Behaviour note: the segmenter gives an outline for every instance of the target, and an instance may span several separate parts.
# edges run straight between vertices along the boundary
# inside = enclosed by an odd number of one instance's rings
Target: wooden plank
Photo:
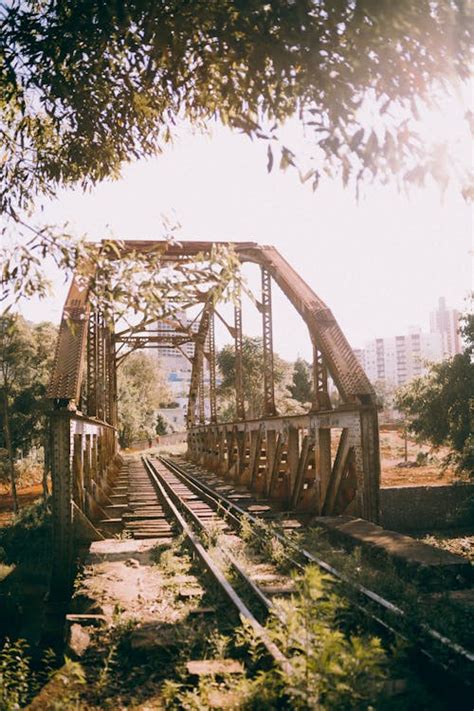
[[[295,427],[290,426],[288,434],[288,455],[287,460],[289,488],[290,492],[293,491],[297,476],[299,463],[299,430]]]
[[[284,444],[284,436],[282,433],[278,433],[277,438],[275,450],[275,454],[273,464],[271,476],[269,487],[269,496],[271,496],[273,492],[276,485],[283,452]]]
[[[322,515],[332,515],[334,507],[342,478],[346,468],[350,451],[349,430],[345,427],[342,431],[338,447],[324,501],[322,508]]]
[[[311,442],[309,436],[305,435],[303,439],[294,486],[292,490],[291,508],[295,508],[300,497],[307,469],[310,447]]]
[[[251,454],[251,459],[249,468],[250,476],[250,481],[251,487],[255,487],[261,455],[261,450],[263,433],[263,429],[261,428],[255,433],[253,445],[253,450]]]
[[[221,659],[219,660],[200,660],[190,661],[186,663],[186,668],[189,674],[196,676],[205,676],[231,674],[244,674],[244,667],[240,661],[232,659]]]
[[[331,476],[331,430],[327,429],[319,429],[319,461],[320,483],[320,488],[321,502],[325,501],[326,494]]]

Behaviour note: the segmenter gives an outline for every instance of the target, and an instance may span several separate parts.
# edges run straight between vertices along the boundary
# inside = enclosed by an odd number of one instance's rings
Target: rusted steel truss
[[[305,415],[274,417],[249,421],[197,426],[188,432],[189,457],[194,461],[216,471],[236,484],[245,485],[252,491],[268,496],[295,510],[312,512],[316,515],[333,515],[348,513],[378,520],[378,498],[369,482],[373,479],[374,452],[366,451],[375,432],[376,419],[370,406],[349,408],[342,408]]]
[[[215,321],[214,310],[210,311],[209,324],[208,340],[209,344],[208,360],[209,368],[209,391],[210,413],[210,423],[217,423],[217,400],[216,389],[217,385],[216,380],[216,357],[215,334]]]
[[[378,521],[380,470],[377,413],[373,389],[329,308],[273,247],[247,242],[232,245],[241,263],[254,263],[261,268],[261,301],[253,299],[262,316],[263,352],[262,388],[264,407],[262,420],[246,420],[243,362],[242,309],[239,297],[235,302],[233,327],[218,313],[214,292],[196,293],[196,304],[202,304],[197,330],[182,325],[176,316],[171,316],[173,330],[161,331],[145,323],[116,333],[99,309],[91,309],[88,292],[79,281],[73,280],[63,313],[49,393],[56,410],[52,420],[54,510],[56,551],[66,560],[69,554],[74,521],[85,531],[88,523],[104,515],[108,489],[117,459],[117,368],[128,354],[139,348],[182,347],[192,341],[194,346],[187,415],[189,457],[229,478],[291,507],[326,515],[349,512]],[[302,416],[278,416],[275,403],[273,362],[272,282],[276,283],[295,308],[295,317],[305,321],[313,347],[313,400],[309,414]],[[234,340],[236,422],[218,423],[215,329],[215,315],[223,322]],[[117,250],[123,254],[157,251],[166,267],[210,253],[216,243],[206,242],[122,242]],[[328,389],[329,376],[337,388],[341,405],[332,410]],[[206,363],[209,379],[205,378]]]
[[[271,277],[269,271],[263,266],[261,267],[262,285],[262,314],[263,336],[263,364],[264,386],[264,415],[271,416],[276,414],[274,391],[273,343],[272,305],[271,296]]]
[[[235,350],[235,381],[236,403],[236,413],[239,420],[245,420],[245,406],[243,382],[243,372],[242,351],[243,345],[242,322],[242,312],[240,294],[234,308],[234,326],[235,332],[234,336]]]

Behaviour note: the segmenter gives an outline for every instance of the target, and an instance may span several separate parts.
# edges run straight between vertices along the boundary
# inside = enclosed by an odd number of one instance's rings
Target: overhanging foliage
[[[72,0],[67,3],[16,0],[0,4],[0,129],[2,140],[0,167],[0,209],[14,215],[39,192],[53,193],[58,185],[76,183],[88,186],[109,176],[116,177],[123,161],[157,153],[173,136],[177,122],[183,119],[203,128],[216,119],[237,130],[268,141],[268,168],[272,167],[275,155],[271,147],[279,125],[296,114],[314,138],[315,167],[301,177],[316,186],[322,173],[341,176],[344,183],[375,177],[385,181],[399,175],[403,183],[421,184],[428,173],[444,185],[443,152],[426,153],[423,137],[411,129],[409,118],[418,113],[418,101],[432,102],[434,86],[467,79],[470,41],[469,18],[464,0],[278,0],[274,2],[223,0],[155,3],[138,0],[119,2]],[[295,154],[286,146],[279,145],[281,168],[296,164]],[[368,116],[363,100],[369,96],[372,116]]]

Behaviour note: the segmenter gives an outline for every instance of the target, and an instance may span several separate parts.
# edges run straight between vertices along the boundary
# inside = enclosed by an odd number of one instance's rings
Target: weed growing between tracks
[[[297,584],[297,590],[290,600],[281,600],[278,604],[278,613],[286,619],[284,623],[273,615],[265,628],[289,660],[291,671],[285,672],[275,667],[270,667],[260,640],[249,625],[244,625],[236,630],[234,638],[228,646],[227,652],[234,646],[245,651],[247,672],[239,676],[210,676],[200,679],[198,685],[192,685],[188,679],[180,682],[175,678],[166,681],[162,689],[163,699],[166,708],[198,711],[213,708],[231,708],[252,711],[275,709],[324,710],[409,709],[438,708],[432,701],[425,704],[426,698],[412,690],[410,697],[404,695],[403,699],[388,696],[389,660],[379,640],[375,637],[351,635],[344,632],[340,624],[341,599],[331,589],[332,583],[314,567],[310,566]]]
[[[214,708],[231,708],[252,711],[279,709],[335,709],[436,709],[436,704],[396,697],[385,698],[386,680],[393,675],[393,660],[386,654],[377,638],[354,632],[354,626],[348,622],[346,604],[338,594],[338,585],[310,565],[295,583],[295,591],[291,598],[279,599],[278,611],[285,623],[272,614],[266,625],[269,635],[290,660],[291,674],[272,667],[259,639],[249,627],[240,624],[233,611],[194,562],[182,539],[171,544],[158,545],[154,550],[154,560],[162,580],[156,593],[161,612],[145,636],[146,645],[138,644],[140,629],[147,631],[147,622],[126,618],[122,610],[117,609],[111,627],[92,630],[92,644],[80,663],[68,661],[52,678],[49,693],[34,711],[103,710],[121,708],[136,711],[148,708],[182,709],[199,711]],[[186,663],[191,660],[220,660],[229,658],[243,663],[242,673],[209,675],[198,678],[190,676]],[[249,565],[259,558],[257,547],[243,545],[241,560],[247,559]],[[23,705],[23,698],[0,705],[1,711],[10,711]],[[272,549],[274,562],[282,561],[281,550],[265,545],[265,558]],[[19,690],[28,668],[22,663],[18,668]],[[222,546],[222,539],[211,535],[218,551]],[[201,614],[205,608],[211,608],[211,614]],[[24,655],[24,650],[10,656]]]
[[[165,681],[162,687],[162,698],[166,708],[196,710],[215,708],[230,708],[251,710],[268,709],[408,709],[437,708],[437,704],[427,698],[423,690],[414,683],[402,699],[390,696],[390,678],[398,678],[397,655],[387,654],[378,638],[359,630],[348,612],[348,605],[338,593],[338,586],[330,576],[324,575],[314,566],[307,566],[303,574],[294,578],[295,590],[289,599],[280,598],[266,625],[267,632],[290,662],[290,671],[269,666],[267,653],[251,626],[245,624],[234,629],[220,649],[216,646],[217,658],[238,656],[245,661],[245,673],[238,675],[210,675],[200,678],[196,684],[185,674],[180,681],[179,675]],[[289,562],[282,543],[274,536],[261,534],[270,532],[264,523],[256,536],[244,523],[242,536],[232,550],[247,571],[262,565],[262,559],[283,575],[287,573]],[[231,537],[213,532],[207,542],[213,544],[212,555],[221,560],[223,547],[229,545]],[[245,586],[236,585],[237,591],[247,603]]]
[[[404,610],[405,616],[404,627],[409,635],[414,626],[425,624],[430,626],[468,649],[472,647],[474,636],[474,620],[463,605],[462,600],[458,601],[449,597],[452,581],[448,580],[445,585],[441,574],[435,586],[445,591],[434,593],[427,592],[424,580],[416,575],[409,576],[400,572],[393,560],[386,558],[378,558],[375,565],[364,556],[360,548],[356,548],[351,552],[335,548],[330,542],[325,531],[317,528],[308,528],[303,535],[297,534],[294,539],[298,544],[327,562],[356,583],[367,587]],[[347,591],[349,598],[358,596]]]
[[[458,600],[449,596],[452,580],[444,582],[441,574],[436,581],[436,588],[444,591],[431,594],[427,591],[427,582],[423,577],[423,573],[402,574],[392,559],[379,556],[375,562],[365,557],[361,549],[357,547],[352,551],[337,547],[330,540],[327,532],[323,528],[310,527],[301,532],[287,532],[277,523],[268,524],[259,520],[255,524],[244,517],[241,522],[241,536],[249,548],[264,555],[285,573],[292,567],[291,556],[298,560],[298,554],[293,551],[288,551],[277,536],[283,536],[299,547],[306,550],[335,568],[353,582],[366,587],[403,609],[405,616],[404,626],[409,634],[414,625],[425,624],[431,626],[454,641],[470,649],[474,636],[474,620],[463,605],[462,597]],[[348,600],[360,601],[357,593],[345,586],[344,593]]]

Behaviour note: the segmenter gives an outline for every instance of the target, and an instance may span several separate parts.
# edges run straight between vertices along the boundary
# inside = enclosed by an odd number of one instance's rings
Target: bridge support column
[[[50,422],[53,513],[52,527],[53,551],[50,590],[50,597],[56,600],[67,599],[71,591],[74,547],[77,532],[81,540],[85,532],[90,540],[94,530],[99,539],[102,535],[94,529],[93,521],[108,517],[103,508],[104,504],[110,503],[108,496],[110,481],[116,474],[118,462],[116,456],[116,430],[106,423],[82,416],[70,411],[64,410],[52,413]]]
[[[67,599],[71,591],[73,542],[72,509],[73,489],[72,470],[71,433],[69,413],[58,413],[53,414],[51,418],[51,462],[53,513],[52,532],[52,551],[53,555],[50,591],[50,597],[55,600]]]
[[[361,504],[364,517],[374,522],[378,522],[380,518],[380,498],[379,494],[381,473],[380,468],[378,415],[375,408],[369,408],[366,410],[361,410],[360,417],[363,481],[362,489],[363,493]]]

